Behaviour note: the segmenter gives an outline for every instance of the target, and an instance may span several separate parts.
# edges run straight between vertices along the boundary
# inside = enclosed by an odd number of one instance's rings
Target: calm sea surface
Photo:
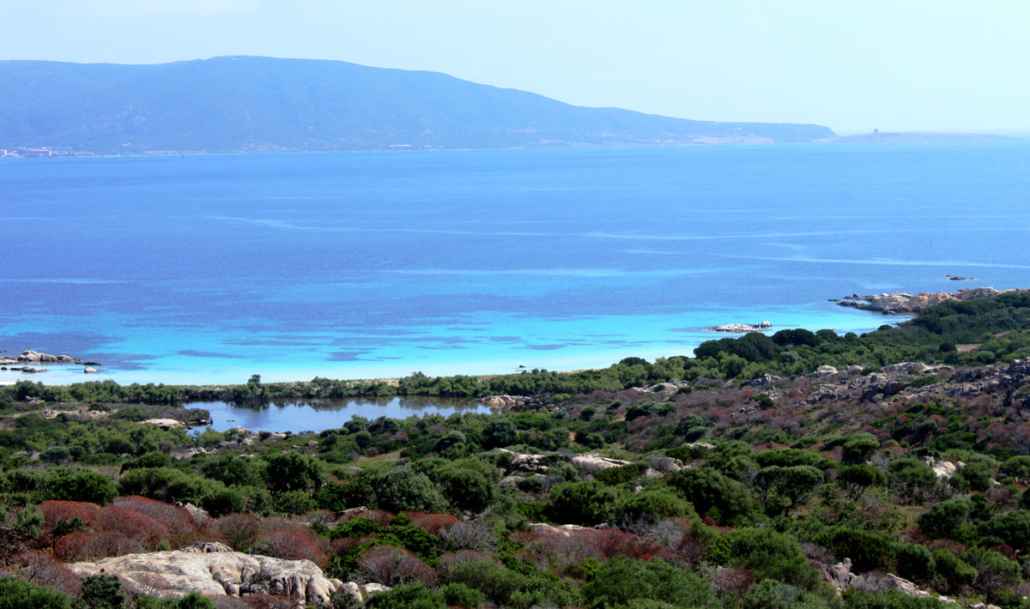
[[[0,161],[0,349],[9,353],[28,348],[79,355],[105,363],[98,377],[127,382],[241,382],[256,372],[268,380],[395,376],[409,373],[508,372],[521,366],[566,369],[606,365],[623,357],[683,354],[712,335],[706,326],[768,319],[778,326],[862,330],[885,323],[882,317],[838,308],[826,300],[855,292],[1030,286],[1030,146],[1024,143],[960,147],[827,145],[613,150],[539,150],[313,154]],[[83,379],[81,368],[53,369],[32,378],[52,383]],[[977,280],[959,284],[943,278],[948,273],[974,276]],[[22,378],[7,371],[0,382]]]

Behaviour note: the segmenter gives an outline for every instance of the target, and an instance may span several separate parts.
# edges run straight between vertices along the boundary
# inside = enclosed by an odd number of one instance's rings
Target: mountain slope
[[[667,118],[617,109],[576,107],[530,93],[476,84],[438,73],[373,68],[343,62],[242,57],[220,58],[155,65],[78,64],[29,61],[0,61],[0,80],[5,86],[0,101],[0,148],[41,146],[105,151],[140,150],[354,149],[396,146],[493,147],[565,143],[689,143],[699,141],[806,141],[833,136],[832,130],[816,125],[706,122]]]

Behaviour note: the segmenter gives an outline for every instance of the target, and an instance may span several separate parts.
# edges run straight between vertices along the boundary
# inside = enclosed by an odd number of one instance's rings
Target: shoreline
[[[483,380],[514,375],[538,369],[565,375],[607,368],[626,358],[641,358],[651,361],[661,358],[693,355],[695,349],[701,342],[743,336],[743,333],[728,333],[711,330],[704,333],[705,339],[681,348],[657,345],[653,347],[611,352],[599,349],[584,357],[575,355],[549,359],[547,365],[529,365],[530,361],[521,358],[504,361],[460,361],[431,363],[424,361],[408,366],[401,364],[385,374],[361,374],[352,369],[350,375],[345,367],[322,368],[306,367],[271,369],[255,365],[244,370],[222,369],[218,372],[153,370],[107,371],[101,366],[97,373],[84,374],[80,365],[51,365],[46,372],[29,374],[0,371],[0,386],[10,386],[23,381],[58,387],[112,381],[122,386],[139,385],[161,385],[169,387],[190,387],[216,390],[244,385],[252,375],[258,375],[265,385],[282,385],[309,383],[316,377],[346,383],[374,383],[397,386],[402,378],[420,372],[430,377],[465,376]],[[857,333],[873,332],[880,324],[871,323]],[[767,333],[803,326],[779,326],[766,329]],[[908,316],[891,316],[891,322],[898,323],[906,321]],[[874,320],[883,322],[884,316],[875,314]],[[519,367],[519,360],[526,361],[527,365]],[[820,329],[812,325],[812,332]]]

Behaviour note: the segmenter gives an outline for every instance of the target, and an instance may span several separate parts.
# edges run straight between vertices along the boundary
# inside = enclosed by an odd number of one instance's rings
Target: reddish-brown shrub
[[[98,518],[101,507],[95,504],[84,502],[51,500],[40,503],[39,508],[45,517],[45,529],[50,532],[59,523],[72,521],[76,518],[86,526],[93,526]]]
[[[54,553],[56,557],[65,562],[74,562],[86,560],[94,560],[107,557],[136,553],[144,551],[144,547],[139,540],[126,537],[120,533],[105,531],[103,532],[77,532],[62,537],[55,544]]]
[[[413,524],[429,533],[436,535],[443,529],[451,526],[459,522],[458,518],[450,514],[442,513],[433,513],[409,512],[407,515]]]
[[[712,577],[712,582],[717,591],[737,595],[742,595],[749,589],[754,582],[754,578],[751,570],[722,567],[718,567],[715,571]]]
[[[341,524],[353,519],[358,518],[366,519],[382,525],[387,525],[393,520],[394,515],[385,511],[374,509],[362,508],[351,508],[341,514],[337,524]]]
[[[214,528],[222,538],[234,549],[240,551],[247,551],[253,547],[257,541],[261,530],[261,521],[257,517],[247,514],[232,514],[218,519],[214,524]]]
[[[153,518],[135,510],[114,505],[109,505],[102,509],[97,522],[97,529],[104,532],[116,533],[130,539],[136,540],[146,547],[155,547],[163,540],[168,540],[170,536],[170,531],[165,525]]]
[[[291,560],[309,560],[324,567],[328,560],[325,542],[305,526],[278,519],[265,519],[262,524],[262,530],[259,535],[254,549],[255,553]]]
[[[149,498],[134,496],[116,498],[113,503],[114,506],[134,511],[157,521],[167,528],[171,536],[187,536],[196,533],[199,527],[189,512],[185,508]]]
[[[358,560],[359,569],[363,576],[372,581],[391,586],[407,583],[418,582],[431,586],[436,580],[436,574],[430,567],[406,550],[391,546],[376,546],[365,552]]]
[[[562,571],[571,567],[577,565],[590,558],[597,559],[603,558],[601,552],[585,536],[577,535],[566,535],[530,532],[513,535],[514,540],[524,545],[521,555],[525,559],[535,564],[542,569],[555,569]]]
[[[644,560],[650,560],[654,558],[660,553],[662,548],[657,544],[633,534],[616,529],[603,529],[591,531],[587,536],[588,540],[596,547],[602,556],[609,558],[616,556],[622,556]]]
[[[252,609],[295,609],[297,603],[290,599],[279,596],[273,596],[265,594],[253,594],[240,597],[245,604]]]
[[[444,575],[456,567],[466,563],[477,563],[490,562],[495,563],[498,561],[492,555],[482,552],[465,550],[463,551],[449,553],[442,555],[438,561],[440,574]]]
[[[439,535],[451,550],[490,550],[496,546],[496,534],[492,527],[482,521],[460,521],[442,530]]]
[[[51,588],[72,596],[77,596],[81,588],[81,580],[75,573],[46,553],[33,551],[20,554],[16,559],[18,565],[17,574],[20,578],[37,585]]]
[[[224,595],[215,595],[208,597],[216,609],[252,609],[252,606],[242,599],[240,598]]]

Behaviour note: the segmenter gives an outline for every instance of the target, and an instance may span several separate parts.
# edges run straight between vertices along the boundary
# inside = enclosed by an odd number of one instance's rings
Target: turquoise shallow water
[[[607,365],[623,357],[683,354],[713,335],[705,328],[722,323],[770,320],[778,327],[864,331],[894,320],[837,307],[826,300],[855,292],[953,289],[963,286],[1030,286],[1030,260],[1024,252],[1030,224],[1030,148],[1025,143],[968,147],[873,147],[832,145],[618,150],[536,150],[0,161],[0,236],[5,262],[0,273],[0,349],[9,353],[28,348],[79,355],[105,363],[97,377],[127,382],[207,383],[241,382],[255,372],[267,380],[400,376],[418,370],[431,374],[507,372],[522,366],[570,369]],[[79,368],[53,369],[32,379],[55,383],[84,379]],[[944,279],[947,272],[975,277],[961,285]],[[24,377],[0,371],[0,383]]]

